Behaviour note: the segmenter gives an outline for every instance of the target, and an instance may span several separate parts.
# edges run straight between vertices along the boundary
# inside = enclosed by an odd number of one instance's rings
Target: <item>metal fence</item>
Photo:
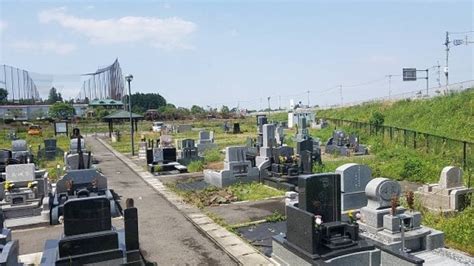
[[[454,162],[461,165],[465,171],[467,171],[470,176],[474,167],[474,143],[464,140],[454,139],[429,133],[417,131],[409,129],[386,125],[378,126],[365,122],[330,118],[323,118],[339,127],[344,126],[348,126],[357,130],[361,134],[365,134],[368,136],[372,136],[376,135],[382,137],[383,142],[387,142],[395,144],[400,144],[422,152],[440,155],[446,158],[450,158]],[[468,186],[470,186],[470,177]]]

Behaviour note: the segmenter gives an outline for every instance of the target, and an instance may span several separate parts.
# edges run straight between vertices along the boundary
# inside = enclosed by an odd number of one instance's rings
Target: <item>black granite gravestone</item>
[[[90,200],[78,199],[72,199],[67,201],[64,205],[64,234],[67,236],[109,230],[111,229],[111,221],[110,200],[104,197],[91,197]]]
[[[300,176],[298,181],[299,193],[299,208],[313,214],[322,216],[324,222],[340,221],[341,213],[341,200],[340,175],[332,173],[325,173],[321,174],[307,175]]]
[[[240,124],[238,123],[234,123],[233,126],[233,134],[237,134],[241,133],[240,128]]]
[[[312,153],[313,153],[314,146],[313,141],[312,139],[307,139],[303,140],[297,141],[296,146],[296,152],[297,154],[301,154],[304,151],[308,151]]]
[[[167,163],[170,162],[175,162],[177,161],[176,148],[163,148],[163,162]]]

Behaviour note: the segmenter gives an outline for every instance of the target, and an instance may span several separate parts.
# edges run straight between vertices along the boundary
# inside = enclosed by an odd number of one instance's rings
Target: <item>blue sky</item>
[[[388,74],[400,75],[403,67],[427,68],[440,63],[442,69],[445,63],[444,40],[446,31],[471,31],[474,27],[473,16],[474,10],[472,1],[263,1],[259,2],[247,1],[172,1],[166,2],[144,1],[46,1],[0,1],[0,63],[14,66],[33,72],[53,75],[55,80],[63,80],[63,85],[58,85],[63,95],[75,98],[81,82],[65,82],[65,74],[72,75],[67,80],[78,81],[79,74],[92,72],[111,63],[118,57],[124,73],[132,73],[135,78],[132,83],[133,91],[158,92],[175,105],[188,107],[194,104],[218,107],[222,105],[256,108],[267,105],[266,98],[271,96],[271,106],[287,106],[290,99],[307,102],[306,91],[310,90],[310,104],[328,105],[340,103],[338,84],[343,86],[344,103],[388,95]],[[450,55],[450,83],[473,79],[474,44],[454,47]],[[392,95],[425,88],[425,80],[403,83],[400,77],[392,77]],[[430,75],[430,86],[436,86],[437,70],[433,69]],[[446,83],[442,72],[441,83]],[[40,92],[46,97],[46,88]],[[474,42],[474,34],[469,35]],[[465,35],[452,36],[458,38]]]

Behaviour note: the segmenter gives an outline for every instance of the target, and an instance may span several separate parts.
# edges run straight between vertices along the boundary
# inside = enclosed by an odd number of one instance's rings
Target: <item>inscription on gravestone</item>
[[[341,203],[340,178],[339,174],[325,173],[324,174],[308,175],[300,176],[298,181],[299,193],[299,206],[300,208],[316,215],[321,215],[324,222],[340,221],[341,211]]]

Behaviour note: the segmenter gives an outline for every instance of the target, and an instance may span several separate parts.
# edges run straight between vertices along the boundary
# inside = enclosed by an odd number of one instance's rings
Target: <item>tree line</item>
[[[139,114],[144,115],[147,120],[176,120],[189,119],[220,118],[226,119],[240,116],[236,107],[231,109],[225,105],[220,108],[212,108],[206,109],[195,104],[191,108],[177,107],[173,104],[167,102],[165,98],[158,93],[143,93],[137,92],[131,96],[132,112]],[[51,104],[48,115],[52,118],[59,119],[66,119],[75,116],[75,110],[72,105],[74,103],[90,103],[88,98],[81,101],[64,100],[61,94],[56,88],[52,87],[49,92],[47,99],[38,101],[30,100],[20,100],[13,103],[8,101],[8,91],[0,87],[0,104]],[[116,111],[100,106],[94,108],[90,107],[85,111],[93,111],[95,118],[100,120],[104,117]],[[121,99],[125,107],[128,106],[128,94]]]

